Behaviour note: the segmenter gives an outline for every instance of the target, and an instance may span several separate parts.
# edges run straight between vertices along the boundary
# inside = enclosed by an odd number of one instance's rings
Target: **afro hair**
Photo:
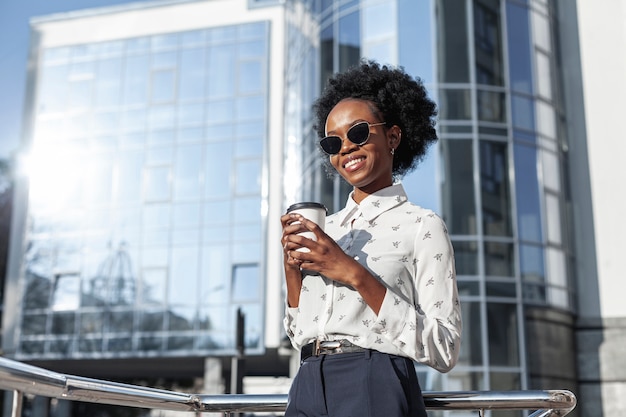
[[[369,101],[375,106],[387,128],[397,125],[401,129],[402,139],[395,153],[392,173],[394,177],[399,178],[416,168],[417,164],[423,159],[429,146],[438,140],[435,128],[435,119],[437,112],[435,103],[427,97],[427,92],[420,78],[413,78],[400,67],[394,68],[371,61],[362,60],[359,64],[331,77],[321,95],[314,104],[315,123],[314,128],[320,138],[325,136],[325,125],[327,117],[336,104],[345,99],[349,98]],[[326,155],[324,159],[328,173],[333,172]]]

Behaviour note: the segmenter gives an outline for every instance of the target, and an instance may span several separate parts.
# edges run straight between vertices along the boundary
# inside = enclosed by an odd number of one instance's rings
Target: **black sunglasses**
[[[372,124],[366,121],[364,121],[356,124],[349,128],[346,134],[347,139],[357,145],[364,145],[368,140],[370,136],[370,127],[375,126],[384,125],[386,122],[376,123]],[[332,155],[338,154],[342,146],[343,140],[338,136],[326,136],[319,141],[320,146],[325,153]]]

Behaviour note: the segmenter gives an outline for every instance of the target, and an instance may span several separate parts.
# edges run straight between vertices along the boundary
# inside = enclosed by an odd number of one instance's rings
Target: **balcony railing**
[[[112,405],[176,411],[225,413],[226,417],[232,413],[273,412],[281,415],[286,405],[287,395],[268,395],[234,394],[214,395],[189,394],[113,382],[59,373],[0,357],[0,390],[13,391],[12,417],[20,417],[22,411],[23,395],[27,394],[73,401],[91,402]],[[484,410],[535,410],[529,417],[565,416],[576,406],[576,399],[574,394],[566,390],[529,390],[525,391],[470,391],[448,392],[423,392],[426,408],[430,410],[468,410],[479,411],[479,415],[483,415]]]

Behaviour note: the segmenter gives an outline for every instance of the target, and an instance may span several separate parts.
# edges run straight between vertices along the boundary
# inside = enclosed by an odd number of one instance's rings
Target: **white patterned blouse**
[[[372,194],[357,205],[350,195],[344,209],[327,217],[325,231],[347,253],[367,268],[388,289],[378,315],[365,303],[356,290],[320,275],[304,273],[298,308],[286,307],[284,326],[293,346],[297,349],[317,338],[324,340],[347,339],[356,345],[386,353],[404,356],[443,372],[449,371],[456,363],[459,353],[462,325],[461,312],[457,289],[453,249],[443,220],[432,211],[410,203],[402,185],[398,183]]]

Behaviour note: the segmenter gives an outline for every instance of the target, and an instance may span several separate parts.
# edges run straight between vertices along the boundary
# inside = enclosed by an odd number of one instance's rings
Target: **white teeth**
[[[362,161],[364,159],[362,158],[357,158],[359,159],[354,159],[347,162],[344,166],[346,168],[348,168],[353,165]]]

